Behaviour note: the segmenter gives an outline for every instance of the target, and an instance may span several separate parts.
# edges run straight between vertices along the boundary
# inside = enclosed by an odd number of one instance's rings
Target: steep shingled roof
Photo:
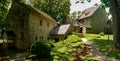
[[[19,2],[13,2],[16,3],[21,6],[22,6],[31,11],[41,15],[47,18],[48,19],[52,20],[53,22],[57,23],[53,18],[44,12],[39,10],[34,7],[32,7],[23,3]]]
[[[70,24],[63,24],[65,25],[61,25],[54,28],[50,33],[51,34],[65,34],[68,30],[70,28]]]
[[[96,6],[91,7],[84,10],[82,12],[78,17],[77,19],[79,20],[82,19],[92,16],[96,10],[100,7],[100,5],[96,5]]]
[[[65,22],[67,23],[65,24],[72,24],[74,26],[82,26],[84,25],[77,20],[69,20]]]

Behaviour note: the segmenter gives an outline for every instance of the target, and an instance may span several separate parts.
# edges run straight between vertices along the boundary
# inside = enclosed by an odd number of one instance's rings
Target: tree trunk
[[[113,25],[113,47],[112,45],[113,49],[120,49],[120,27],[119,29],[120,25],[120,9],[118,3],[118,1],[116,0],[108,0],[110,5],[110,11],[112,15]]]

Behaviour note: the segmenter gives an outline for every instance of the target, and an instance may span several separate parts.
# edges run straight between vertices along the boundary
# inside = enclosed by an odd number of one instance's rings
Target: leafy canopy
[[[30,4],[31,2],[30,6],[31,5],[44,12],[45,12],[55,19],[55,20],[61,22],[59,23],[64,23],[66,19],[66,17],[69,13],[70,9],[70,0],[30,0]]]
[[[13,1],[18,1],[25,2],[27,0],[0,0],[0,29],[5,27],[5,21],[4,21],[9,9],[10,5],[12,2]]]

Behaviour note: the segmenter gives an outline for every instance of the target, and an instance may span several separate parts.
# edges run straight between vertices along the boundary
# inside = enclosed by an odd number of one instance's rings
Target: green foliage
[[[101,0],[101,1],[103,4],[103,6],[108,7],[109,7],[109,5],[108,0]]]
[[[82,12],[80,11],[76,11],[70,14],[70,16],[71,19],[76,19],[77,17],[77,13],[78,15]]]
[[[68,61],[69,58],[73,56],[68,52],[73,51],[69,49],[71,49],[71,47],[63,45],[63,47],[60,43],[59,45],[61,46],[56,45],[54,49],[51,51],[51,55],[53,56],[54,60],[58,60],[59,61],[64,60]]]
[[[77,12],[76,11],[70,14],[71,19],[75,19],[76,17]]]
[[[32,4],[29,4],[35,7],[40,10],[45,12],[54,18],[55,20],[61,22],[59,23],[64,23],[67,15],[69,14],[70,8],[70,1],[68,0],[30,0],[30,3]]]
[[[0,0],[0,28],[3,28],[5,23],[4,22],[6,16],[8,11],[8,8],[10,0]]]
[[[79,42],[71,44],[72,47],[83,46],[86,44],[83,42]]]
[[[0,0],[0,28],[4,28],[6,26],[5,21],[5,19],[8,13],[10,6],[10,5],[12,2],[13,1],[17,1],[24,2],[24,4],[26,0]]]
[[[68,61],[69,59],[70,58],[74,56],[70,54],[70,52],[75,51],[76,51],[76,47],[78,46],[82,46],[85,44],[81,41],[80,37],[79,37],[76,35],[70,35],[67,37],[68,38],[63,41],[59,41],[61,42],[54,43],[55,48],[51,51],[51,55],[52,55],[55,61],[64,61],[62,60]],[[79,53],[81,50],[82,49],[78,49]]]
[[[70,19],[76,19],[79,14],[80,16],[81,11],[75,11],[70,14]]]
[[[70,37],[69,35],[65,41],[64,39],[64,43],[70,43],[74,42],[81,41],[80,37],[76,35],[70,35]]]
[[[50,47],[53,45],[45,42],[38,41],[34,43],[31,48],[31,52],[32,54],[36,54],[38,56],[36,57],[43,58],[48,58],[50,56],[50,52],[52,48]]]
[[[105,7],[110,7],[110,5],[108,1],[109,0],[101,0],[101,1]],[[118,1],[115,3],[119,5],[118,7],[120,8],[120,0],[116,0]]]
[[[95,57],[88,56],[86,56],[85,61],[99,61],[94,58]]]
[[[104,36],[105,35],[104,32],[100,32],[99,34],[100,36]]]

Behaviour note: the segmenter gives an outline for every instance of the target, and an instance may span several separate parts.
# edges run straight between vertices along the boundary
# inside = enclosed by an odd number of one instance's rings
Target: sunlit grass
[[[85,37],[90,41],[91,41],[96,44],[99,48],[101,52],[107,56],[118,59],[120,59],[120,51],[119,51],[113,50],[115,51],[111,50],[111,46],[113,42],[113,35],[109,35],[109,39],[108,40],[108,35],[101,36],[98,34],[86,34]]]

